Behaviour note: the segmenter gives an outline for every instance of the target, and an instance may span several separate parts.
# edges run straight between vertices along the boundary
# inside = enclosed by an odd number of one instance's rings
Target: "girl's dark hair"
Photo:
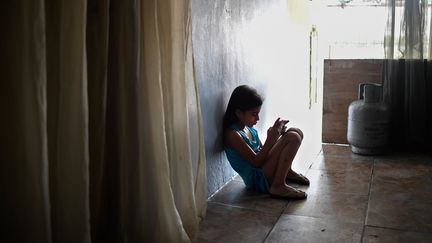
[[[261,106],[263,102],[263,98],[258,94],[257,90],[249,86],[245,85],[242,85],[235,88],[232,93],[229,101],[227,107],[223,120],[223,130],[227,129],[233,123],[237,121],[237,117],[235,111],[238,109],[243,112]]]

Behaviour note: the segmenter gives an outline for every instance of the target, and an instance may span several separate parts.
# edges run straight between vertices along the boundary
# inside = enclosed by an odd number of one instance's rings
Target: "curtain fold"
[[[5,242],[51,242],[51,217],[50,200],[48,186],[48,144],[47,129],[46,70],[44,0],[27,1],[19,0],[3,2],[0,11],[0,32],[2,36],[0,40],[0,69],[2,77],[0,79],[0,107],[1,113],[0,124],[0,204],[1,240]]]
[[[191,147],[189,143],[190,139],[189,118],[184,114],[189,114],[188,107],[188,100],[191,95],[187,91],[189,79],[194,77],[190,74],[193,70],[187,68],[192,65],[191,61],[190,4],[184,4],[189,1],[173,1],[163,0],[158,2],[158,26],[160,26],[161,58],[161,62],[166,64],[161,67],[161,74],[165,122],[168,147],[168,152],[170,164],[171,183],[173,190],[175,204],[179,212],[186,231],[192,234],[196,233],[198,229],[198,225],[193,222],[197,222],[197,205],[196,205],[192,167]],[[183,23],[185,24],[179,25],[175,23]],[[189,58],[188,63],[185,58]],[[191,92],[195,92],[194,88]]]
[[[2,39],[0,47],[7,58],[2,58],[1,107],[6,113],[1,122],[1,169],[0,190],[2,199],[1,208],[4,238],[11,241],[36,242],[189,242],[195,239],[200,219],[206,214],[206,186],[204,143],[198,94],[193,67],[191,33],[191,4],[189,0],[109,1],[100,0],[58,1],[53,0],[19,1],[9,0],[1,11],[1,29],[8,39]]]
[[[86,45],[87,49],[88,73],[88,99],[89,121],[89,155],[90,161],[89,168],[90,178],[89,191],[90,195],[91,237],[93,242],[109,242],[115,238],[105,232],[114,232],[111,218],[107,216],[110,211],[115,213],[111,203],[113,200],[109,198],[109,192],[112,192],[115,184],[109,174],[106,153],[106,141],[107,137],[106,132],[107,96],[108,58],[109,10],[110,2],[105,0],[88,0],[87,11]]]
[[[49,112],[53,111],[56,126],[48,127],[48,132],[53,129],[54,139],[55,148],[49,147],[51,157],[49,158],[50,170],[50,188],[52,211],[52,238],[54,242],[90,242],[89,205],[89,178],[88,169],[89,165],[88,120],[87,77],[87,62],[85,41],[86,37],[86,8],[87,2],[84,0],[74,1],[60,1],[58,5],[58,19],[46,18],[46,22],[57,21],[59,26],[56,32],[59,42],[57,56],[50,60],[56,63],[58,70],[58,79],[48,81],[48,85],[55,85],[56,100],[50,100],[56,103],[56,111],[50,109]],[[48,61],[47,66],[52,65]],[[46,45],[46,49],[51,48]]]
[[[142,151],[142,157],[147,161],[145,169],[146,175],[144,183],[149,186],[143,187],[144,195],[158,195],[153,198],[145,197],[144,201],[145,208],[153,210],[146,211],[148,220],[144,227],[146,235],[151,235],[150,241],[159,242],[171,242],[176,240],[180,242],[184,242],[188,239],[183,227],[178,227],[181,223],[179,214],[175,207],[173,193],[171,186],[170,177],[168,147],[165,131],[164,100],[163,101],[162,76],[161,69],[163,65],[170,65],[169,60],[165,64],[161,59],[161,55],[163,44],[160,39],[161,32],[158,25],[159,11],[159,7],[157,1],[148,1],[143,3],[142,8],[143,13],[142,24],[143,34],[141,55],[143,62],[141,68],[141,72],[146,82],[142,85],[145,92],[142,103],[149,112],[154,115],[151,120],[143,118],[144,122],[142,132],[147,134],[142,138],[146,148]],[[148,173],[153,170],[158,173]],[[154,153],[159,150],[163,153]]]
[[[431,21],[432,17],[431,12],[431,4],[424,0],[408,0],[400,2],[393,0],[388,0],[388,17],[387,28],[385,38],[385,52],[386,58],[384,62],[383,74],[384,80],[384,99],[389,106],[391,111],[391,137],[390,141],[393,141],[393,145],[404,146],[418,146],[422,147],[432,145],[429,138],[432,134],[431,113],[432,103],[429,97],[432,92],[431,85],[432,80],[431,57]]]
[[[145,85],[145,92],[143,104],[147,105],[146,109],[150,110],[154,117],[145,120],[144,132],[149,133],[143,138],[153,138],[153,142],[145,139],[145,149],[143,155],[146,161],[152,162],[147,164],[146,184],[153,185],[147,187],[145,194],[158,193],[157,200],[146,198],[146,208],[155,208],[156,210],[148,212],[150,221],[146,227],[146,231],[153,232],[155,242],[186,241],[195,237],[198,229],[199,216],[203,217],[202,211],[205,206],[206,196],[204,182],[205,160],[203,142],[202,125],[198,123],[200,129],[192,138],[189,128],[189,121],[201,121],[196,89],[187,90],[189,83],[195,83],[194,76],[190,73],[192,69],[191,36],[191,25],[187,22],[190,18],[190,1],[171,1],[165,0],[163,1],[152,1],[143,3],[143,13],[142,26],[144,30],[142,55],[143,59],[142,71],[146,80]],[[188,108],[188,97],[193,97],[194,110]],[[160,177],[150,172],[152,167],[159,172]],[[156,154],[151,152],[163,149],[164,153]],[[191,147],[191,142],[196,142],[199,147]],[[197,186],[199,190],[199,194],[194,193]],[[160,224],[164,222],[170,222],[166,226]],[[200,156],[192,156],[198,152]],[[167,208],[175,211],[166,211]],[[159,188],[163,190],[156,191]]]

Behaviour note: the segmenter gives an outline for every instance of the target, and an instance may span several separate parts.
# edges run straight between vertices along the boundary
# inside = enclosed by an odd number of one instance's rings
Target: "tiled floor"
[[[308,192],[308,199],[301,201],[289,201],[272,199],[267,195],[247,191],[241,179],[235,178],[209,199],[206,218],[201,223],[197,242],[432,242],[432,153],[393,152],[383,156],[361,156],[352,154],[349,146],[324,145],[322,150],[306,173],[312,184],[308,187],[292,185]]]

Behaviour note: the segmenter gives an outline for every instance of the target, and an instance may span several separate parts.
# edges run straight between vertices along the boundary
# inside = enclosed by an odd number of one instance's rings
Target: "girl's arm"
[[[254,166],[259,166],[263,165],[266,160],[271,149],[277,141],[280,135],[282,128],[282,124],[277,119],[274,126],[269,128],[267,132],[267,138],[264,144],[259,152],[255,153],[243,139],[240,134],[235,131],[236,130],[228,129],[226,130],[224,136],[224,142],[226,146],[238,152],[242,157],[248,161]]]

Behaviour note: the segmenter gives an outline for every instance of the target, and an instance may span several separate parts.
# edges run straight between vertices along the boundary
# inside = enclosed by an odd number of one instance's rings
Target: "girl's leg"
[[[270,184],[270,180],[274,177],[275,170],[276,170],[280,155],[285,146],[292,140],[297,140],[297,135],[296,137],[294,133],[298,134],[299,137],[300,135],[300,143],[303,138],[303,134],[301,130],[298,128],[289,128],[285,134],[280,138],[270,151],[269,154],[268,158],[264,166],[266,175],[269,182]],[[288,176],[294,176],[298,174],[296,173],[291,170],[291,165],[288,174]],[[292,134],[287,136],[286,137],[287,134]]]
[[[287,178],[290,181],[300,184],[305,185],[309,185],[309,181],[307,178],[291,169],[290,170],[288,173]],[[287,130],[288,133],[289,131],[298,133],[301,138],[302,141],[303,139],[303,133],[299,128],[293,127]]]
[[[301,138],[298,132],[290,131],[283,135],[272,149],[269,154],[269,158],[263,167],[264,172],[269,182],[270,186],[270,194],[281,195],[285,194],[289,192],[298,191],[291,187],[286,184],[285,180],[288,174],[291,170],[291,166],[294,158],[301,143]]]

